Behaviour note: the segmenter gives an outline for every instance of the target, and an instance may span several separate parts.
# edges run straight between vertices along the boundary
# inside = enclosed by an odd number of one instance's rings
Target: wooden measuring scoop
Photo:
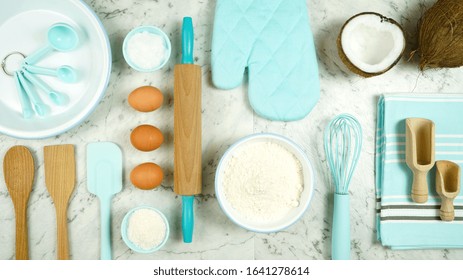
[[[16,224],[16,259],[21,260],[28,260],[28,241],[27,218],[27,206],[34,179],[34,162],[30,152],[25,146],[14,146],[8,150],[4,158],[3,165],[4,179],[9,193],[14,205]]]
[[[460,169],[459,165],[450,161],[442,160],[436,162],[436,190],[442,200],[440,211],[440,216],[443,221],[450,221],[454,220],[454,208],[453,201],[458,194],[460,190]]]
[[[411,192],[411,196],[414,202],[419,203],[426,203],[428,196],[428,191],[427,174],[434,165],[435,161],[435,125],[431,120],[420,118],[406,118],[406,163],[413,173],[413,183]]]
[[[69,199],[74,189],[76,179],[75,170],[75,166],[74,145],[57,145],[55,146],[48,146],[44,147],[45,175],[46,186],[51,196],[56,208],[57,227],[58,259],[63,260],[69,259],[69,248],[67,224],[67,211]]]

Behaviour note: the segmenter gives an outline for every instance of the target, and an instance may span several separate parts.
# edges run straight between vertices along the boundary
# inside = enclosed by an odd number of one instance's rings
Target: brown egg
[[[153,111],[157,109],[162,106],[163,100],[163,94],[158,88],[150,86],[143,86],[134,90],[129,94],[128,99],[128,104],[136,110],[142,112],[149,112]]]
[[[141,151],[146,151],[144,152],[152,151],[160,147],[164,140],[162,132],[157,128],[153,126],[149,125],[140,125],[133,130],[130,136],[130,140],[133,146],[137,149]]]
[[[134,186],[140,189],[147,190],[153,189],[161,184],[163,177],[163,172],[160,166],[154,163],[146,162],[148,163],[143,163],[137,166],[131,171],[130,178],[131,181]]]

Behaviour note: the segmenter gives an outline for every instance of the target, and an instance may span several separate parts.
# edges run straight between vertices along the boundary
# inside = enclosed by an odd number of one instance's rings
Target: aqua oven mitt
[[[249,101],[256,113],[271,120],[290,121],[302,119],[309,113],[318,101],[320,92],[317,63],[312,33],[310,29],[307,6],[304,0],[217,0],[212,46],[212,76],[214,85],[221,89],[232,89],[242,84],[244,71],[248,66],[249,80]]]

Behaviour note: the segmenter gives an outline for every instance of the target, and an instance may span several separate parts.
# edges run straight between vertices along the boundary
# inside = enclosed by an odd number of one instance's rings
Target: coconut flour
[[[160,214],[155,211],[148,209],[140,209],[131,214],[128,223],[127,237],[138,247],[147,250],[151,249],[160,245],[164,240],[166,236],[166,224],[164,220]]]
[[[254,221],[275,221],[283,217],[290,211],[298,206],[301,193],[303,189],[303,184],[302,167],[300,161],[289,151],[282,146],[272,142],[257,142],[245,145],[236,151],[229,161],[223,173],[223,187],[225,196],[233,208],[247,219]]]

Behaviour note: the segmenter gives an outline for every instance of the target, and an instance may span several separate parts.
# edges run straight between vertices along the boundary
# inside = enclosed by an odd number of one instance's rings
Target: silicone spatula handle
[[[110,215],[111,203],[112,196],[106,197],[100,197],[101,219],[101,260],[112,260],[111,251],[111,219]]]
[[[182,30],[182,64],[193,64],[194,62],[193,58],[194,40],[194,35],[192,19],[191,17],[184,17],[183,21]]]
[[[332,228],[332,260],[346,260],[350,259],[350,207],[349,194],[341,194],[335,193],[334,196],[333,227]]]
[[[193,232],[194,226],[194,212],[193,210],[194,196],[183,196],[182,199],[182,227],[183,239],[185,243],[191,243],[192,241]]]

